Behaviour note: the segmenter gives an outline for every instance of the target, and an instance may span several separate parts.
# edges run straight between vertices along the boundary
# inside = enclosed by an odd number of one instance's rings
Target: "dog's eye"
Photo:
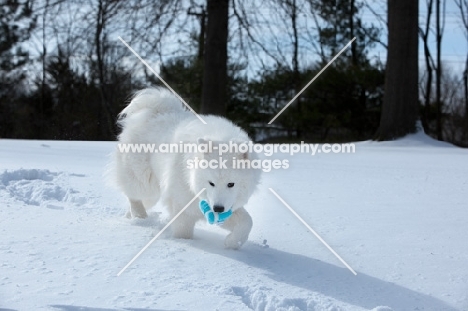
[[[234,183],[229,183],[227,184],[228,188],[232,188],[234,185]]]
[[[213,187],[216,185],[210,181],[209,180],[209,184]]]

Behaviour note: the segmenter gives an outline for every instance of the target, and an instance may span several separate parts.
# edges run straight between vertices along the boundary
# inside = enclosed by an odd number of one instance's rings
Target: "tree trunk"
[[[207,0],[207,9],[208,19],[206,29],[205,54],[204,57],[204,73],[202,93],[202,98],[201,113],[206,114],[212,114],[224,116],[226,112],[227,90],[227,62],[228,58],[227,51],[228,25],[228,8],[229,0]]]
[[[465,107],[465,119],[464,126],[463,131],[464,129],[463,141],[464,145],[468,147],[468,55],[467,53],[465,64],[465,68],[463,74],[464,95]],[[464,33],[468,42],[468,0],[456,0],[455,3],[458,6],[460,13],[462,24],[464,28]]]
[[[290,14],[291,22],[293,33],[293,47],[292,64],[293,68],[292,77],[292,81],[294,92],[293,96],[301,90],[300,85],[300,74],[298,56],[299,58],[299,39],[297,23],[298,14],[296,0],[291,0],[293,1],[287,3],[286,5],[290,6]],[[303,138],[304,130],[304,124],[302,118],[302,105],[301,100],[299,97],[296,101],[297,116],[296,133],[296,138],[300,139]]]
[[[467,57],[465,65],[465,69],[463,75],[464,92],[465,108],[465,124],[464,128],[465,132],[464,139],[464,143],[468,148],[468,54]]]
[[[388,24],[389,30],[387,62],[386,66],[385,89],[384,99],[381,116],[380,126],[375,136],[375,140],[392,140],[406,135],[415,132],[418,115],[418,0],[388,0]]]
[[[41,91],[40,106],[39,127],[37,135],[38,139],[43,139],[43,133],[44,135],[43,127],[45,120],[44,108],[45,96],[46,81],[46,77],[47,63],[46,65],[47,53],[48,53],[46,43],[46,22],[48,13],[49,5],[49,0],[46,0],[45,3],[44,10],[42,16],[42,55],[41,59],[42,63],[42,68]]]
[[[441,4],[440,0],[436,0],[436,63],[437,61],[436,70],[436,106],[437,110],[436,119],[437,129],[436,127],[437,137],[438,141],[443,139],[442,134],[442,112],[441,89],[442,72],[441,63],[441,53],[442,31],[442,27],[440,23],[441,14],[440,9]]]
[[[95,51],[97,59],[97,69],[98,77],[99,91],[101,99],[101,105],[99,108],[97,116],[98,118],[98,140],[104,140],[109,135],[106,131],[107,121],[102,112],[105,105],[106,99],[103,87],[104,80],[103,65],[101,44],[101,35],[103,31],[104,25],[104,10],[102,1],[99,1],[96,19],[95,45]]]
[[[425,93],[424,100],[424,106],[422,116],[422,122],[427,134],[430,133],[430,111],[432,90],[433,64],[433,59],[429,47],[429,39],[431,19],[433,6],[433,0],[429,0],[426,2],[427,6],[427,14],[425,28],[424,30],[420,29],[421,37],[423,42],[425,59],[426,69],[427,76]]]
[[[198,83],[203,90],[203,77],[201,69],[203,68],[203,64],[205,52],[205,43],[206,23],[207,13],[204,7],[201,7],[201,13],[194,12],[189,9],[187,14],[195,16],[199,19],[200,25],[200,32],[198,36],[198,48],[197,57],[195,63],[197,69],[200,69],[200,74],[196,76]],[[203,95],[201,95],[200,100],[202,103],[203,99]]]
[[[96,18],[95,47],[96,60],[98,79],[98,87],[101,99],[101,104],[102,108],[98,114],[99,130],[99,139],[105,140],[114,139],[116,134],[116,123],[115,125],[116,114],[113,110],[108,98],[106,83],[107,83],[106,72],[105,55],[106,51],[104,47],[104,40],[105,42],[104,32],[107,20],[110,13],[108,5],[112,1],[98,0],[98,8]]]
[[[355,12],[355,0],[351,0],[350,2],[350,6],[349,23],[350,38],[354,38],[355,36],[354,18]],[[356,46],[357,45],[356,43],[351,45],[351,58],[352,64],[355,68],[356,67],[358,66],[358,62]]]

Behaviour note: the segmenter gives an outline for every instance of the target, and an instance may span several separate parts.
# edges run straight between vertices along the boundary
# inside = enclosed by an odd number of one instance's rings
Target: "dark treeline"
[[[153,67],[158,60],[161,76],[197,111],[203,111],[203,84],[206,79],[204,61],[210,46],[206,44],[206,25],[209,17],[205,1],[174,0],[154,1],[138,1],[98,0],[79,1],[69,0],[11,1],[1,0],[0,16],[0,138],[95,140],[114,140],[118,131],[115,125],[117,115],[134,92],[145,87],[161,85],[157,77],[143,65],[116,37],[121,36]],[[368,3],[356,0],[279,0],[263,1],[231,0],[229,4],[229,18],[228,53],[225,108],[216,110],[244,128],[256,141],[353,141],[373,138],[379,127],[384,96],[385,64],[373,56],[372,49],[377,45],[386,46],[386,16],[377,15],[375,24],[363,23],[362,14]],[[425,130],[429,135],[464,146],[468,145],[468,105],[466,87],[466,73],[460,76],[432,61],[427,68],[420,68],[420,117]],[[354,36],[356,40],[272,125],[267,124]],[[430,32],[432,21],[420,26],[421,39]],[[439,90],[433,91],[433,75],[441,79]],[[462,13],[467,3],[458,0]]]

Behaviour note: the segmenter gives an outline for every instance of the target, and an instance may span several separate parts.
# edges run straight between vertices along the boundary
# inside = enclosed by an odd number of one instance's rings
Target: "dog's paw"
[[[130,213],[133,219],[134,218],[139,218],[144,219],[148,217],[146,210],[141,201],[132,201],[131,199],[130,204],[131,202]]]
[[[226,238],[224,242],[225,247],[229,249],[238,249],[246,242],[247,238],[239,238],[238,236],[234,235],[231,232]]]

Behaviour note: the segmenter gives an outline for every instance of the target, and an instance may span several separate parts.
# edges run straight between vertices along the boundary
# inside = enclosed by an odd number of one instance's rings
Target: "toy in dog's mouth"
[[[219,213],[212,210],[208,202],[202,199],[199,203],[199,207],[201,211],[204,215],[209,224],[215,224],[220,225],[232,215],[232,211],[230,210],[223,212]]]

